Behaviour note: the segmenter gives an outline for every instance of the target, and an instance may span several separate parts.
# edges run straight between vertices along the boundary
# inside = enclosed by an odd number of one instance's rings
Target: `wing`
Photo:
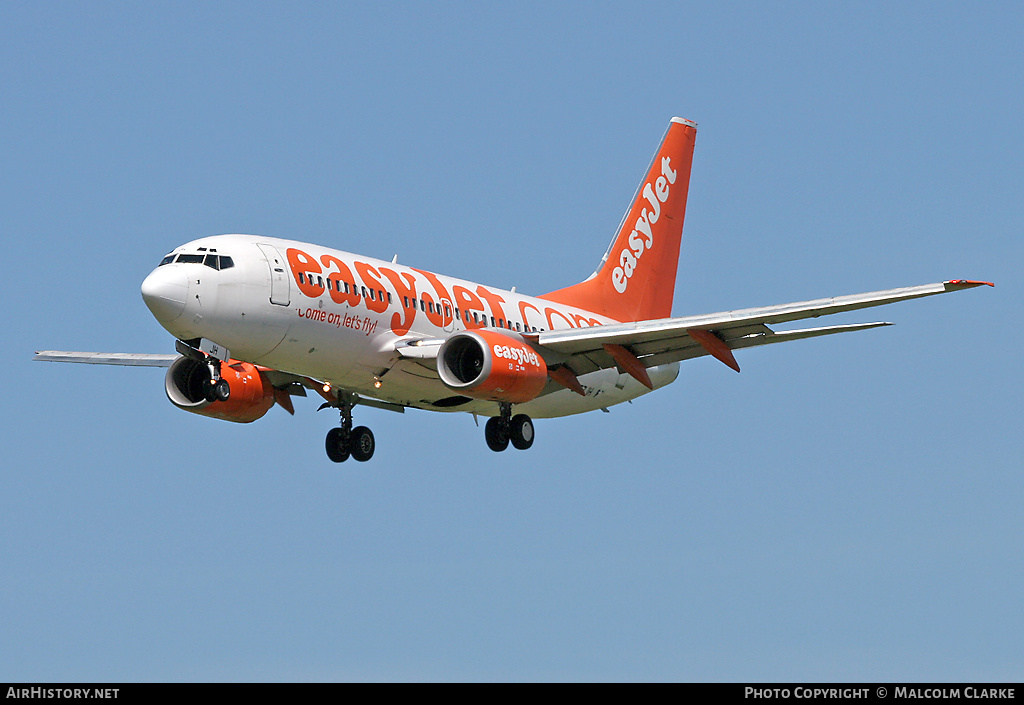
[[[523,334],[547,360],[550,377],[561,385],[580,392],[577,376],[601,369],[616,367],[651,387],[646,368],[711,354],[738,372],[739,367],[731,351],[738,349],[891,325],[885,322],[819,327],[775,332],[769,326],[788,322],[888,304],[906,300],[993,284],[969,280],[953,280],[945,282],[772,306],[693,316]],[[404,342],[397,350],[404,358],[435,358],[441,339]]]
[[[705,315],[544,332],[525,337],[536,338],[537,344],[566,357],[563,364],[577,375],[616,365],[627,372],[637,363],[644,368],[711,354],[739,372],[732,350],[780,342],[873,328],[891,324],[882,322],[811,328],[776,332],[768,326],[788,322],[888,304],[911,299],[992,284],[987,282],[964,280],[952,280],[946,282]]]
[[[33,359],[37,361],[65,362],[76,363],[133,366],[158,367],[169,367],[180,355],[173,354],[109,353],[87,352],[52,351],[37,351]]]
[[[47,351],[38,351],[32,359],[38,361],[169,368],[182,355],[176,354],[109,353],[97,352]],[[264,375],[276,392],[276,401],[291,414],[295,414],[289,396],[306,396],[306,389],[311,389],[321,395],[330,404],[337,403],[337,397],[325,389],[323,382],[304,376],[281,371],[257,365],[257,370]],[[348,394],[348,402],[404,413],[404,406],[360,395]]]

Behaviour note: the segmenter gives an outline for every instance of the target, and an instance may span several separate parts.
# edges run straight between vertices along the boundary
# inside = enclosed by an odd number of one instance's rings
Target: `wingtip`
[[[981,286],[986,286],[995,287],[994,283],[980,280],[971,280],[958,279],[954,280],[950,280],[943,283],[947,286],[959,288],[971,288]]]

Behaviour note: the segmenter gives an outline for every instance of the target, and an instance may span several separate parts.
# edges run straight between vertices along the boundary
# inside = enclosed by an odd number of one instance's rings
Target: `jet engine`
[[[437,368],[442,381],[450,388],[466,396],[476,399],[511,403],[523,403],[536,398],[547,383],[547,365],[534,348],[521,336],[483,329],[452,334],[440,347],[437,357]]]
[[[183,410],[201,415],[239,423],[249,423],[263,417],[275,402],[275,389],[253,364],[231,360],[221,364],[221,377],[230,387],[230,397],[225,401],[208,401],[206,395],[211,376],[208,366],[203,362],[187,357],[180,357],[170,365],[165,378],[165,390],[171,403]]]

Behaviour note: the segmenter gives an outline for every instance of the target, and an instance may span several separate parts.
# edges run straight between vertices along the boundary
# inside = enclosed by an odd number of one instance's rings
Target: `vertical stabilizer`
[[[670,317],[682,234],[697,123],[677,117],[672,119],[668,130],[598,271],[584,282],[546,294],[542,298],[599,313],[620,321],[648,320]]]

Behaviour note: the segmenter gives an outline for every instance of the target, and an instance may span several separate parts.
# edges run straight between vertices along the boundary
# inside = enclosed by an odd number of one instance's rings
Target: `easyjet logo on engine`
[[[495,356],[502,359],[508,359],[520,364],[529,364],[535,367],[540,365],[539,358],[535,351],[515,346],[500,345],[496,344],[492,349]]]
[[[675,183],[677,174],[670,166],[670,157],[662,157],[661,162],[661,175],[654,181],[654,185],[649,181],[643,186],[642,195],[650,204],[650,210],[643,208],[628,239],[628,246],[620,251],[618,259],[619,265],[612,270],[612,284],[618,293],[624,293],[642,255],[653,248],[654,242],[653,226],[658,220],[661,214],[661,205],[668,200],[671,185]]]

